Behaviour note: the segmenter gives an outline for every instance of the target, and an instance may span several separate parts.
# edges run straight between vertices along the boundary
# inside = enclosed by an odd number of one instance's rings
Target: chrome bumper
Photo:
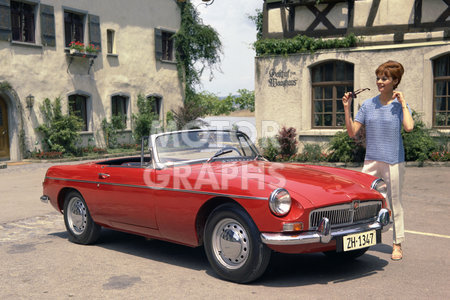
[[[386,209],[381,209],[375,222],[366,224],[361,224],[340,228],[332,229],[328,218],[323,218],[320,223],[318,230],[299,233],[261,233],[261,239],[263,243],[270,245],[297,245],[319,243],[327,244],[334,238],[351,234],[359,233],[371,230],[380,230],[384,232],[388,230],[391,224],[390,222],[389,211]]]
[[[44,195],[40,197],[41,202],[46,203],[46,205],[49,201],[50,200],[48,196]]]

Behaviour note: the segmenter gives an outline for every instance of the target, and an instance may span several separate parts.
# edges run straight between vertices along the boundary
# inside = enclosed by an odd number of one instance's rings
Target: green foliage
[[[283,126],[279,131],[276,137],[277,141],[280,146],[280,153],[281,157],[284,161],[289,159],[296,154],[298,150],[297,146],[298,142],[296,136],[297,136],[296,131],[296,129],[292,127],[286,128],[288,127]]]
[[[206,124],[206,123],[197,119],[204,116],[204,110],[202,107],[191,101],[192,102],[184,102],[184,106],[180,106],[177,110],[171,110],[175,124],[177,130],[186,129],[191,129],[198,128],[202,125]]]
[[[357,138],[353,139],[349,137],[347,131],[337,132],[332,138],[329,145],[329,149],[331,152],[329,156],[329,161],[340,162],[360,162],[364,161],[365,153],[364,139],[365,133],[362,127]]]
[[[47,98],[46,98],[40,108],[44,118],[44,124],[40,125],[35,129],[43,135],[43,141],[49,152],[60,152],[70,154],[75,154],[77,151],[75,144],[79,137],[79,132],[83,127],[82,120],[74,114],[62,115],[61,100],[58,96],[53,103]]]
[[[158,115],[154,111],[154,98],[150,97],[147,98],[141,94],[139,94],[137,100],[138,113],[131,115],[134,123],[134,130],[133,135],[136,142],[140,144],[142,137],[150,135],[153,130],[160,125],[158,119]]]
[[[294,160],[301,162],[316,161],[316,162],[321,161],[327,161],[328,157],[327,155],[319,144],[310,144],[306,143],[303,145],[303,149],[301,153],[296,156],[295,156]]]
[[[0,90],[7,91],[11,89],[12,88],[11,84],[7,81],[2,81],[0,84]]]
[[[233,103],[233,97],[229,96],[222,100],[216,95],[212,93],[205,91],[197,94],[198,100],[197,99],[198,106],[202,108],[204,115],[214,115],[214,116],[226,114],[227,115],[234,110]]]
[[[420,115],[413,110],[414,127],[413,131],[408,133],[402,130],[402,134],[405,151],[405,161],[417,161],[422,162],[430,158],[431,153],[437,150],[438,146],[437,144],[430,135],[431,131],[427,129],[425,124],[422,120]]]
[[[195,95],[194,86],[200,83],[200,78],[203,72],[206,67],[210,69],[210,75],[212,78],[212,70],[215,65],[220,62],[220,56],[222,45],[218,34],[212,27],[203,24],[195,8],[189,0],[184,2],[178,2],[181,12],[181,23],[180,28],[174,36],[176,52],[177,64],[180,80],[184,81],[186,85],[186,101],[191,101]]]
[[[118,134],[126,128],[126,116],[112,116],[111,121],[112,122],[108,122],[105,117],[105,119],[103,119],[101,124],[104,135],[105,141],[106,146],[109,148],[113,148],[117,147],[118,138]]]
[[[246,89],[240,89],[238,90],[239,96],[235,96],[233,100],[234,104],[236,105],[238,110],[249,110],[254,113],[255,107],[255,96],[254,91],[250,91]]]
[[[355,47],[359,39],[354,34],[350,34],[343,38],[329,39],[314,38],[302,35],[297,35],[296,37],[288,39],[265,39],[257,40],[253,45],[257,56],[268,55],[285,55],[297,53],[304,53],[308,52],[313,53],[318,50],[323,49],[327,49],[346,48]]]
[[[258,40],[262,39],[263,29],[263,13],[261,9],[256,9],[255,11],[256,15],[252,15],[247,17],[254,22],[256,26],[256,32],[257,30],[256,36],[257,40]]]
[[[258,141],[258,146],[263,156],[270,161],[276,161],[277,157],[280,153],[280,146],[278,143],[277,139],[273,137],[263,137],[265,138],[260,138]]]

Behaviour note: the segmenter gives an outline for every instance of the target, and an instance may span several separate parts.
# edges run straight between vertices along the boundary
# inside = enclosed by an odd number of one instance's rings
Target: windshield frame
[[[244,138],[252,152],[253,156],[248,156],[218,157],[213,160],[214,161],[228,160],[232,159],[233,161],[240,160],[252,160],[257,159],[260,155],[259,151],[254,144],[250,139],[244,132],[232,130],[223,130],[201,129],[195,129],[191,130],[183,130],[167,132],[156,134],[151,135],[149,146],[149,148],[152,152],[152,157],[156,168],[162,168],[168,166],[191,164],[206,162],[209,157],[198,159],[188,159],[177,162],[162,162],[160,158],[160,154],[158,152],[157,139],[165,135],[181,134],[191,132],[205,132],[228,133],[231,135],[235,135],[238,139],[239,143],[241,143],[239,138],[242,137]],[[211,156],[215,155],[211,151]]]

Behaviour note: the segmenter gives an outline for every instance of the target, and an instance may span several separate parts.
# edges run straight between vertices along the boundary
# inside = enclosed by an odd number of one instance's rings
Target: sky
[[[214,77],[212,81],[209,80],[210,72],[206,69],[202,77],[202,86],[198,88],[198,91],[206,91],[211,92],[219,96],[227,96],[230,94],[237,94],[237,90],[241,89],[254,90],[254,61],[255,53],[251,46],[256,39],[256,25],[247,17],[256,15],[256,9],[262,9],[263,5],[263,0],[215,0],[212,4],[207,6],[203,4],[201,0],[192,0],[193,6],[198,5],[197,9],[204,24],[213,27],[218,33],[222,42],[223,52],[220,65],[221,72],[215,69],[213,73]]]

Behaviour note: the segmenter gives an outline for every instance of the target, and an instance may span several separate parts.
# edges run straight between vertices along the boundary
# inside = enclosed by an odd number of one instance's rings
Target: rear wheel
[[[259,231],[254,223],[248,214],[240,208],[235,205],[231,205],[227,204],[216,208],[209,217],[205,226],[204,239],[205,252],[212,267],[218,275],[227,280],[240,283],[246,283],[257,279],[264,273],[270,260],[271,250],[261,242]]]
[[[64,204],[64,219],[66,228],[69,234],[69,240],[75,243],[82,244],[93,244],[98,238],[100,233],[101,227],[95,223],[91,217],[86,203],[81,194],[75,191],[71,191],[66,196]]]
[[[352,260],[357,258],[361,256],[366,253],[369,248],[370,247],[366,247],[366,248],[359,249],[346,252],[341,252],[331,251],[323,252],[324,254],[330,258],[340,260]]]

